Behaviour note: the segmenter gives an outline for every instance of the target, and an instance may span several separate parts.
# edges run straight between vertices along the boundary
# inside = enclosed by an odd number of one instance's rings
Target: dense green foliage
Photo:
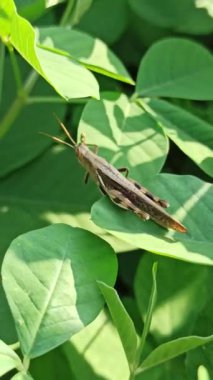
[[[213,189],[211,183],[213,172],[213,58],[210,52],[213,27],[213,9],[210,1],[191,0],[39,0],[0,0],[0,243],[1,266],[0,303],[0,378],[18,380],[52,380],[61,378],[67,380],[161,380],[173,378],[177,380],[210,380],[213,376],[213,297],[211,280],[213,260]],[[116,167],[129,167],[130,176],[170,203],[169,213],[182,222],[189,231],[185,234],[165,229],[151,221],[144,222],[131,213],[117,207],[100,193],[91,180],[85,188],[82,180],[84,173],[71,149],[54,143],[39,132],[64,137],[53,117],[55,112],[78,142],[83,131],[86,135],[87,143],[99,145],[99,153]]]

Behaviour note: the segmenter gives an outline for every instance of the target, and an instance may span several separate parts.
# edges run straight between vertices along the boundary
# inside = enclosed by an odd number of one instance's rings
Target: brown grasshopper
[[[80,163],[86,170],[85,183],[86,183],[90,175],[104,194],[109,196],[112,201],[120,207],[131,211],[144,220],[152,219],[154,221],[165,228],[170,228],[179,232],[186,232],[187,228],[163,210],[170,205],[167,202],[154,195],[145,188],[135,181],[127,178],[128,174],[128,168],[123,168],[117,169],[103,158],[97,155],[98,147],[94,144],[95,151],[90,150],[85,141],[85,135],[81,134],[81,140],[79,144],[75,142],[62,122],[57,119],[64,132],[70,141],[70,143],[64,141],[57,137],[48,135],[50,137],[55,141],[73,148]],[[125,172],[126,176],[122,176],[121,172]]]

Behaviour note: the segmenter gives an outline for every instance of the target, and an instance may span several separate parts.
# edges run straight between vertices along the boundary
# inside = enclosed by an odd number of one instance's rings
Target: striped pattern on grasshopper
[[[143,220],[153,219],[152,220],[165,228],[170,228],[179,232],[187,232],[186,227],[169,215],[164,209],[170,205],[166,201],[161,199],[154,195],[148,190],[137,182],[131,179],[127,178],[128,173],[128,169],[124,168],[117,169],[102,157],[98,156],[97,151],[97,146],[93,145],[96,148],[94,152],[89,148],[85,141],[85,137],[82,133],[80,143],[78,144],[74,141],[70,134],[64,125],[58,120],[60,125],[71,143],[64,141],[57,137],[48,135],[50,137],[55,141],[73,148],[80,163],[86,170],[85,182],[87,182],[89,176],[91,176],[102,192],[110,198],[115,204],[124,209],[131,211]],[[120,173],[126,171],[126,177]]]

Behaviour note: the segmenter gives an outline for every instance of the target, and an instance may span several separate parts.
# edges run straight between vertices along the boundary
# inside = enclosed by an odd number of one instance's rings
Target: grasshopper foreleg
[[[90,176],[89,172],[86,172],[84,178],[84,183],[87,184],[88,182],[89,176]]]

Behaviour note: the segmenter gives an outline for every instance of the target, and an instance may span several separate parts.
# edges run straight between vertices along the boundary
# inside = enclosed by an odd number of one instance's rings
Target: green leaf
[[[166,340],[174,338],[183,334],[191,334],[193,325],[202,311],[208,297],[206,286],[207,271],[207,267],[200,267],[179,261],[172,260],[162,257],[158,257],[158,297],[155,309],[153,313],[150,331],[155,340],[161,343]],[[156,258],[154,255],[147,254],[142,256],[141,260],[138,266],[135,278],[135,292],[136,298],[141,314],[145,320],[147,314],[146,309],[150,295],[152,284],[149,273]]]
[[[78,136],[82,133],[86,133],[87,142],[91,144],[95,144],[100,147],[99,154],[117,167],[127,167],[130,171],[130,178],[142,179],[151,177],[160,171],[165,161],[168,150],[168,141],[164,134],[157,125],[155,121],[136,104],[128,99],[126,95],[118,93],[103,93],[103,99],[100,101],[92,100],[88,102],[83,111],[78,130]]]
[[[159,346],[153,351],[151,353],[142,363],[138,372],[141,372],[165,362],[175,357],[195,348],[206,344],[213,341],[213,335],[208,337],[192,336],[179,338],[175,340],[165,343]]]
[[[151,99],[152,100],[143,103],[145,109],[162,127],[166,135],[208,175],[213,176],[213,153],[212,125],[209,124],[191,113],[184,110],[165,101],[156,99],[157,100]]]
[[[151,191],[162,198],[168,200],[171,206],[168,212],[182,222],[188,228],[188,233],[183,234],[170,230],[169,232],[151,221],[144,222],[134,215],[113,205],[108,199],[103,199],[97,202],[92,208],[92,219],[96,224],[122,240],[129,242],[133,242],[136,247],[150,251],[154,253],[194,263],[213,265],[213,259],[212,255],[213,245],[213,238],[212,234],[213,222],[212,217],[209,211],[212,209],[213,195],[213,186],[192,176],[180,176],[165,174],[161,174],[155,178],[152,182],[146,184]]]
[[[136,354],[137,350],[137,345],[138,343],[137,336],[133,322],[123,305],[115,289],[112,288],[100,281],[98,284],[102,294],[108,306],[113,320],[116,327],[122,343],[130,369],[133,368]]]
[[[15,3],[17,7],[17,10],[20,15],[21,16],[28,19],[28,20],[33,21],[37,19],[43,15],[45,11],[45,0],[15,0]]]
[[[72,10],[70,23],[71,23],[72,27],[73,26],[79,23],[80,20],[83,16],[88,10],[91,6],[93,2],[93,0],[77,0],[74,4],[74,9]]]
[[[57,380],[60,378],[64,380],[69,380],[73,379],[73,374],[69,367],[69,364],[65,355],[62,351],[62,347],[55,348],[55,349],[37,358],[33,359],[30,363],[30,372],[33,378],[41,380]]]
[[[189,10],[190,12],[192,7],[191,4],[192,4],[191,0],[172,0],[172,2],[169,0],[164,0],[160,2],[157,0],[130,0],[129,3],[134,12],[141,17],[151,23],[163,27],[174,27],[179,24],[183,22],[189,15]]]
[[[129,11],[128,7],[127,0],[100,0],[93,0],[92,5],[89,10],[80,21],[78,25],[79,29],[99,38],[106,42],[109,45],[116,42],[122,35],[127,27],[128,23],[128,15]]]
[[[98,98],[99,96],[99,91],[98,84],[94,76],[89,71],[73,60],[58,54],[48,51],[48,52],[35,46],[36,44],[36,38],[35,31],[29,22],[17,14],[12,0],[8,0],[2,7],[3,12],[9,14],[6,25],[7,31],[10,35],[10,41],[15,48],[30,65],[42,76],[47,80],[56,91],[67,100],[74,98],[92,96]],[[22,36],[26,36],[25,40]]]
[[[204,100],[213,100],[213,58],[209,51],[200,45],[187,39],[169,38],[155,43],[148,51],[142,59],[139,69],[137,78],[136,91],[139,96],[148,97],[164,96],[165,97],[175,97],[187,99]]]
[[[213,5],[211,1],[212,0],[195,0],[196,4],[196,7],[199,8],[204,8],[206,9],[208,14],[212,17],[213,17]]]
[[[213,19],[207,14],[206,10],[205,10],[201,8],[200,9],[193,7],[192,11],[190,13],[184,21],[176,28],[176,32],[180,33],[184,33],[197,35],[202,34],[208,34],[212,32],[213,30]]]
[[[119,59],[109,49],[102,41],[98,39],[76,30],[69,30],[64,27],[56,27],[41,28],[38,30],[39,34],[38,39],[39,43],[38,44],[39,47],[68,57],[74,60],[91,70],[127,83],[134,84],[134,82]]]
[[[39,356],[61,344],[94,320],[103,306],[103,301],[96,283],[97,280],[104,281],[112,285],[114,284],[117,270],[116,258],[111,247],[104,241],[87,231],[61,224],[57,224],[36,231],[32,231],[20,236],[12,242],[5,256],[2,268],[3,284],[12,313],[15,320],[22,351],[29,358]]]
[[[102,311],[96,319],[92,323],[75,335],[61,347],[63,354],[65,354],[74,378],[78,379],[93,380],[116,380],[120,379],[125,380],[129,379],[129,369],[125,355],[118,333],[108,313]]]
[[[0,341],[0,376],[2,376],[11,370],[17,368],[15,369],[22,370],[23,368],[22,363],[20,359],[16,353],[7,345],[1,340]]]

